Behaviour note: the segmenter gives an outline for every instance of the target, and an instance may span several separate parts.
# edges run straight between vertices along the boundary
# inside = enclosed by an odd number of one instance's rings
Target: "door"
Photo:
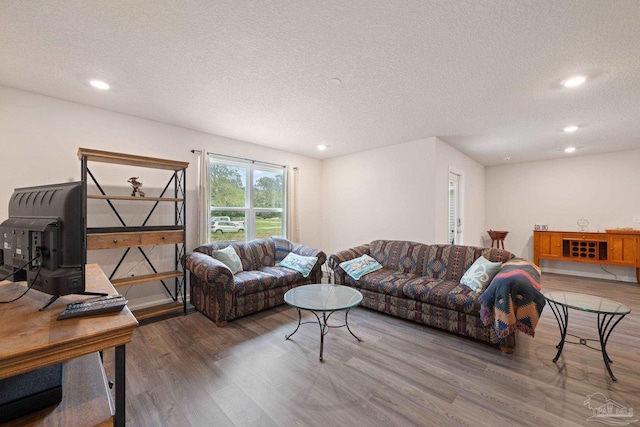
[[[453,172],[449,172],[449,210],[448,233],[448,241],[452,244],[462,244],[462,235],[461,200],[461,175],[457,174]]]

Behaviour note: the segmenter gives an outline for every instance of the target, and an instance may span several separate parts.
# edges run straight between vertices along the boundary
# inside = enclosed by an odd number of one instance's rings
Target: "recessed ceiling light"
[[[325,145],[321,145],[323,144],[319,145],[318,144],[317,148],[319,151],[323,151],[326,150],[327,146]]]
[[[581,85],[586,82],[586,77],[584,76],[575,76],[570,78],[569,78],[561,83],[564,87],[575,87]]]
[[[111,86],[107,83],[103,81],[99,80],[91,80],[89,83],[95,88],[102,90],[108,90],[110,87]]]
[[[572,125],[570,126],[566,126],[568,127],[563,128],[563,131],[567,133],[571,133],[576,131],[578,130],[578,126]]]
[[[564,149],[564,152],[567,153],[571,153],[576,151],[576,148],[574,147],[568,147]]]

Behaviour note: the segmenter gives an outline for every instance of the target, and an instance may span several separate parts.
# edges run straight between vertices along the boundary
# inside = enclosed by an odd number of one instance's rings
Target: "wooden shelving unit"
[[[82,178],[85,183],[89,184],[88,180],[92,180],[100,194],[87,194],[86,198],[104,200],[115,214],[120,224],[109,227],[86,228],[86,250],[121,249],[123,253],[119,261],[108,277],[114,287],[140,285],[156,282],[161,282],[173,302],[134,311],[136,318],[141,320],[181,310],[186,314],[186,285],[185,274],[181,264],[181,259],[185,252],[186,184],[186,169],[189,163],[178,161],[83,148],[79,148],[78,155],[81,162]],[[95,162],[167,170],[173,172],[161,195],[157,197],[139,197],[110,194],[106,194],[88,167],[90,162]],[[114,278],[131,249],[138,249],[153,272],[149,274],[118,278]],[[175,255],[173,260],[174,268],[168,271],[157,271],[146,253],[144,248],[158,245],[175,245]],[[130,202],[144,210],[145,204],[151,204],[148,215],[141,225],[133,225],[127,224],[111,201]],[[172,224],[157,226],[147,224],[159,203],[170,203],[174,205],[174,220]],[[173,281],[173,286],[168,285],[168,281]]]

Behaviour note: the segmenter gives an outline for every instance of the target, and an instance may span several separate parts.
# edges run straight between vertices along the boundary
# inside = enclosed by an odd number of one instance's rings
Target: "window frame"
[[[243,211],[245,214],[245,223],[244,232],[246,241],[255,239],[257,230],[256,225],[256,215],[262,212],[274,212],[280,214],[282,226],[280,232],[272,236],[287,236],[287,202],[288,180],[287,167],[253,160],[236,158],[229,156],[219,155],[211,153],[207,153],[207,173],[209,188],[207,206],[209,207],[206,222],[210,224],[211,218],[219,216],[224,212],[234,212]],[[245,206],[221,207],[212,205],[211,190],[212,178],[211,174],[212,166],[217,164],[221,165],[241,168],[245,169],[245,175],[243,176],[245,189]],[[255,207],[253,204],[254,188],[254,177],[256,171],[279,174],[282,174],[282,208]],[[212,242],[210,229],[207,234],[208,241]],[[215,211],[217,215],[211,215]]]

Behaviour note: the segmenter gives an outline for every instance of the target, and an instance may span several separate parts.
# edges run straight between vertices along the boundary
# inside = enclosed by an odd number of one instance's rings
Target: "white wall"
[[[6,217],[8,201],[14,188],[80,179],[80,162],[77,156],[78,147],[82,147],[191,162],[187,174],[187,250],[193,249],[196,242],[196,208],[197,156],[189,150],[203,148],[211,152],[254,159],[272,163],[299,167],[300,243],[320,248],[322,243],[321,181],[322,165],[318,160],[223,137],[112,112],[0,86],[0,148],[2,180],[0,187],[0,220]],[[150,284],[132,288],[128,295],[133,307],[165,297],[160,285]],[[95,166],[105,171],[107,183],[123,186],[122,191],[127,192],[129,188],[125,180],[131,176],[131,170]],[[144,191],[149,189],[157,171],[137,169],[135,173],[140,173]],[[89,252],[89,261],[100,255]]]
[[[458,151],[436,138],[428,138],[323,161],[323,176],[324,184],[322,201],[324,228],[323,248],[328,254],[378,239],[408,240],[427,243],[446,243],[448,226],[448,174],[450,166],[463,173],[465,201],[464,206],[466,222],[465,230],[467,244],[479,244],[484,221],[484,168]]]
[[[535,224],[547,224],[550,230],[579,231],[578,220],[583,217],[589,221],[589,231],[603,231],[608,228],[631,227],[640,228],[640,224],[634,224],[631,217],[640,215],[640,150],[612,153],[491,167],[486,168],[486,178],[485,187],[486,227],[509,231],[504,248],[530,260],[533,255],[532,231]],[[613,275],[606,273],[600,266],[576,263],[542,260],[542,270],[567,274],[614,279]],[[635,271],[630,268],[603,266],[617,275],[619,280],[635,282]]]
[[[450,171],[461,174],[461,200],[462,236],[460,244],[479,246],[485,246],[491,243],[485,240],[489,237],[486,233],[484,213],[485,167],[436,137],[436,161],[434,167],[436,176],[435,187],[435,202],[436,210],[435,233],[434,243],[448,243],[449,213],[448,205],[449,201],[448,181]]]

